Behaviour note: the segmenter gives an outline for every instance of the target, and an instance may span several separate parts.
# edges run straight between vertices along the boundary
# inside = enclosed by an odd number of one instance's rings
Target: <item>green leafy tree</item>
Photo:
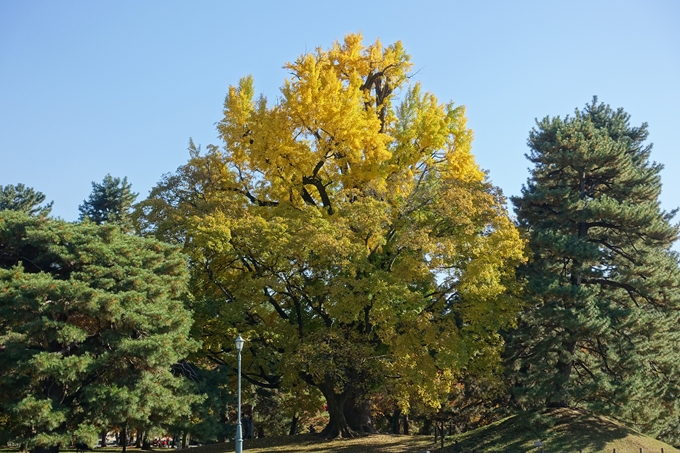
[[[170,366],[196,349],[197,345],[189,336],[191,313],[184,308],[182,300],[186,295],[186,263],[178,249],[159,242],[122,233],[116,225],[101,226],[91,223],[72,223],[28,216],[23,213],[2,210],[0,214],[0,389],[0,432],[5,439],[35,450],[70,444],[73,436],[93,446],[100,429],[112,426],[160,426],[186,414],[195,397],[186,394],[185,379],[173,376]]]
[[[79,206],[80,220],[86,219],[97,224],[115,223],[125,230],[132,231],[132,222],[131,211],[138,194],[131,191],[131,186],[128,182],[126,176],[122,180],[119,178],[113,178],[110,174],[105,176],[102,183],[98,183],[92,182],[92,192],[87,200],[84,200],[82,205]]]
[[[504,199],[488,181],[471,154],[472,132],[466,127],[465,108],[441,103],[417,84],[409,86],[410,57],[400,43],[363,45],[360,35],[350,35],[327,50],[318,49],[285,66],[293,77],[283,83],[280,100],[270,106],[264,97],[255,98],[252,78],[248,77],[229,89],[218,130],[224,147],[210,146],[204,156],[192,145],[190,162],[162,181],[140,207],[142,227],[167,240],[179,241],[191,258],[192,290],[196,297],[197,334],[204,340],[204,353],[218,362],[234,363],[233,339],[241,332],[246,339],[243,375],[252,383],[286,393],[297,386],[315,387],[326,399],[330,420],[322,434],[352,436],[358,430],[371,430],[369,397],[387,388],[406,412],[412,397],[430,406],[440,406],[458,373],[473,360],[493,360],[502,344],[497,330],[511,322],[518,309],[517,301],[505,294],[514,280],[514,266],[522,259],[523,243],[504,209]]]
[[[680,390],[679,308],[680,300],[678,257],[671,247],[678,236],[678,226],[671,223],[675,211],[668,213],[661,210],[659,201],[661,164],[650,162],[651,144],[644,143],[648,136],[647,125],[631,127],[628,114],[621,109],[615,110],[594,100],[583,109],[563,119],[544,117],[530,133],[528,158],[534,165],[521,197],[513,198],[520,226],[529,234],[532,261],[520,270],[526,281],[526,295],[529,308],[521,315],[519,328],[510,335],[510,359],[517,385],[516,394],[525,405],[558,407],[584,405],[628,420],[648,432],[668,436],[677,421]]]
[[[41,207],[40,205],[44,202],[46,197],[42,192],[36,191],[32,188],[28,187],[21,183],[14,185],[0,186],[0,211],[5,210],[10,210],[24,212],[33,216],[45,217],[49,215],[52,209],[53,201]]]

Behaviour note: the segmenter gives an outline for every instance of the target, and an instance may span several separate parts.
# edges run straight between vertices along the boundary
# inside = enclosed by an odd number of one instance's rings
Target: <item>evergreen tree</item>
[[[197,397],[186,394],[187,380],[171,374],[171,366],[197,347],[189,337],[191,314],[183,306],[187,278],[186,264],[178,249],[156,241],[122,233],[117,226],[100,226],[90,223],[82,224],[30,217],[23,213],[2,210],[0,214],[0,390],[0,445],[11,441],[35,450],[69,444],[74,437],[92,445],[101,429],[113,426],[157,426],[169,423],[187,413]]]
[[[92,182],[92,191],[88,200],[84,200],[82,205],[79,206],[80,216],[80,220],[88,219],[97,224],[116,223],[121,226],[124,230],[128,231],[132,230],[131,208],[135,201],[138,194],[131,191],[131,186],[128,182],[126,176],[122,180],[119,178],[114,178],[108,173],[100,184]]]
[[[0,211],[5,210],[10,210],[24,212],[33,216],[45,217],[49,215],[52,209],[53,201],[41,207],[40,205],[44,202],[46,197],[42,192],[36,191],[32,188],[28,187],[21,183],[15,185],[0,186]]]
[[[648,136],[647,125],[631,127],[628,113],[600,103],[595,98],[585,109],[565,118],[543,118],[530,133],[528,159],[535,165],[520,197],[513,197],[519,222],[528,234],[533,260],[520,270],[525,279],[528,307],[521,316],[518,329],[509,335],[509,352],[519,399],[528,406],[563,407],[581,405],[622,418],[651,433],[668,436],[678,416],[680,345],[678,335],[678,308],[680,303],[678,257],[670,248],[678,236],[678,227],[670,223],[674,214],[661,211],[659,202],[661,165],[649,161],[652,144],[644,144]]]

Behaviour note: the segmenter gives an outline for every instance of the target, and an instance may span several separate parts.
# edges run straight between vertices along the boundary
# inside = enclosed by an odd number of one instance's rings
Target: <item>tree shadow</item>
[[[485,430],[484,434],[471,437],[460,442],[457,451],[463,453],[475,451],[479,453],[503,452],[512,453],[538,452],[542,450],[547,453],[558,452],[603,451],[607,444],[618,439],[626,438],[630,434],[636,434],[632,430],[609,419],[590,414],[585,411],[564,408],[548,410],[541,413],[532,413],[520,414]],[[441,452],[452,453],[456,451],[455,446],[449,446]],[[541,446],[534,444],[540,441]]]

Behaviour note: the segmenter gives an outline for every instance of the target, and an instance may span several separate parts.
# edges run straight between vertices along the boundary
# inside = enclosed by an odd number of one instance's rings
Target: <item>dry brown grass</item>
[[[316,435],[306,434],[295,436],[285,436],[248,440],[244,440],[244,452],[255,453],[275,452],[280,453],[404,453],[421,453],[428,450],[434,452],[433,436],[413,436],[380,434],[363,436],[352,439],[340,439],[328,440]],[[190,453],[225,453],[234,451],[234,442],[223,444],[215,444],[191,449]]]
[[[435,452],[432,436],[420,436],[388,435],[380,434],[363,436],[352,439],[340,439],[328,440],[318,435],[304,434],[305,435],[269,437],[244,441],[244,453],[264,453],[268,452],[283,453],[421,453],[425,451]],[[225,453],[234,452],[235,446],[234,442],[227,442],[180,450],[184,453]],[[94,452],[100,451],[104,453],[120,453],[123,449],[116,447],[108,447],[104,449],[95,448]],[[148,453],[137,448],[127,447],[127,453]],[[171,453],[179,450],[156,448],[155,453]],[[0,453],[18,453],[16,449],[0,449]],[[60,452],[69,453],[75,451],[72,449],[61,449]]]

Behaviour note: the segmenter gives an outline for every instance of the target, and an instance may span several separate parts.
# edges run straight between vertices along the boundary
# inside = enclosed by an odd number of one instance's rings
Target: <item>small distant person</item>
[[[248,423],[247,438],[252,440],[255,436],[254,435],[255,432],[254,427],[254,423],[252,414],[248,414]]]
[[[248,419],[246,415],[247,414],[243,414],[241,418],[242,433],[242,437],[243,439],[247,439],[248,427]]]
[[[310,425],[309,427],[309,431],[311,434],[315,434],[316,432],[316,430],[313,425]]]
[[[252,439],[254,432],[253,420],[251,416],[244,414],[241,419],[242,429],[242,434],[244,439]]]

